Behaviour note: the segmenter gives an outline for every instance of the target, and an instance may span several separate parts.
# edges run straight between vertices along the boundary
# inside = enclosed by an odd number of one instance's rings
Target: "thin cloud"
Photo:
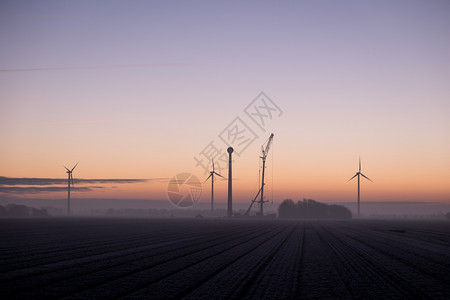
[[[10,123],[6,124],[6,123],[1,124],[2,126],[15,127],[21,127],[21,128],[41,126],[52,126],[73,125],[84,125],[97,124],[101,124],[117,122],[118,121],[110,120],[74,120],[72,121],[50,121],[36,122],[14,123]]]
[[[7,194],[37,194],[45,192],[65,192],[67,191],[67,187],[57,187],[53,186],[47,187],[27,187],[9,186],[5,187],[3,186],[1,187],[0,188],[0,193]],[[104,188],[102,187],[76,187],[73,191],[80,192],[89,192],[93,190],[95,188]]]
[[[24,186],[39,186],[54,185],[67,184],[67,179],[53,178],[20,178],[6,177],[0,176],[0,186],[13,186],[17,185]],[[83,184],[106,184],[104,183],[113,184],[122,184],[139,183],[148,181],[153,179],[74,179],[74,183]],[[156,178],[155,180],[159,180],[164,178]]]
[[[104,183],[113,184],[125,184],[136,183],[140,183],[145,182],[150,180],[147,179],[74,179],[74,183],[77,182],[81,184],[85,183],[92,184],[100,184]]]
[[[67,178],[17,178],[0,176],[0,194],[5,195],[19,195],[34,194],[54,192],[67,192]],[[74,191],[79,192],[90,192],[94,190],[107,188],[111,189],[115,189],[117,184],[132,184],[148,182],[156,182],[163,183],[172,182],[170,178],[154,178],[150,179],[74,179]]]
[[[86,120],[82,121],[64,121],[46,122],[41,122],[31,123],[28,125],[63,125],[82,124],[92,124],[105,123],[114,122],[111,120]]]
[[[17,195],[46,193],[51,192],[67,192],[67,179],[57,178],[17,178],[0,176],[0,194],[6,195],[19,194]],[[74,191],[81,192],[89,192],[98,189],[104,189],[106,184],[110,188],[109,184],[130,184],[141,183],[149,181],[165,182],[166,178],[155,178],[153,179],[74,179]],[[112,188],[116,188],[114,185]]]

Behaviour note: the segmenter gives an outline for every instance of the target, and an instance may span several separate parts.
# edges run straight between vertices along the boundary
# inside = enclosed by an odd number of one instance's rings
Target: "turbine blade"
[[[73,171],[75,169],[79,162],[75,163],[77,164],[70,170]]]
[[[348,180],[349,181],[356,177],[358,174],[357,172],[355,175]]]
[[[364,175],[365,174],[360,173],[362,176],[372,182],[373,182],[371,179]]]
[[[215,170],[215,168],[214,161],[211,157],[212,163],[213,173]]]
[[[359,156],[359,172],[361,172],[361,159]]]
[[[206,178],[205,183],[212,175],[212,173]]]
[[[65,169],[70,172],[70,170],[68,168],[64,166]]]
[[[225,177],[216,172],[213,173],[225,179]]]

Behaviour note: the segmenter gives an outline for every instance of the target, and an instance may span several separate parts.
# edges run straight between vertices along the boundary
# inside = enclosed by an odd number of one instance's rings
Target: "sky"
[[[298,200],[309,198],[328,203],[356,201],[357,180],[348,181],[358,170],[358,158],[362,163],[362,173],[374,181],[361,180],[361,201],[405,201],[450,202],[450,3],[446,1],[75,1],[5,1],[0,6],[0,197],[7,200],[29,198],[63,199],[66,195],[66,170],[79,162],[73,174],[76,183],[70,197],[80,198],[168,200],[171,179],[185,173],[196,175],[202,191],[199,202],[208,203],[210,195],[210,182],[204,182],[211,168],[210,159],[214,155],[216,171],[227,177],[227,148],[233,145],[233,201],[248,203],[258,192],[261,149],[273,132],[275,137],[267,155],[266,200],[277,203],[287,198]],[[227,201],[227,181],[218,179],[215,183],[215,198],[218,203]]]

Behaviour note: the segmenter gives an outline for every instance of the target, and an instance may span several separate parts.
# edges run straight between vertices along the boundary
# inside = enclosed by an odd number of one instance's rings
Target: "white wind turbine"
[[[78,164],[78,161],[77,164],[70,170],[66,167],[65,166],[63,167],[67,170],[66,172],[68,175],[68,209],[67,213],[69,217],[70,214],[70,186],[72,182],[72,185],[74,188],[73,177],[72,173],[75,168]]]
[[[211,212],[215,211],[214,210],[214,175],[220,176],[221,177],[225,179],[223,176],[216,172],[215,171],[214,162],[212,158],[212,166],[213,168],[211,172],[210,170],[210,174],[205,181],[206,182],[210,177],[211,179]]]
[[[372,182],[374,182],[373,181],[362,173],[361,172],[361,160],[359,156],[359,171],[352,177],[347,181],[349,181],[356,177],[358,177],[358,187],[357,202],[357,206],[358,218],[360,215],[360,176],[362,176]]]

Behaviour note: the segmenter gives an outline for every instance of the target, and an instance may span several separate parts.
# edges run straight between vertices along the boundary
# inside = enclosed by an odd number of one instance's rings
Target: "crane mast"
[[[274,136],[273,132],[269,138],[267,142],[265,149],[263,144],[262,147],[262,156],[259,157],[262,159],[262,171],[261,182],[261,186],[257,194],[250,204],[250,206],[245,214],[246,215],[248,215],[253,204],[260,195],[260,200],[257,202],[260,204],[259,213],[260,216],[263,216],[263,206],[265,201],[264,200],[264,188],[265,184],[264,180],[265,176],[265,164],[267,155],[270,149],[271,144]]]

